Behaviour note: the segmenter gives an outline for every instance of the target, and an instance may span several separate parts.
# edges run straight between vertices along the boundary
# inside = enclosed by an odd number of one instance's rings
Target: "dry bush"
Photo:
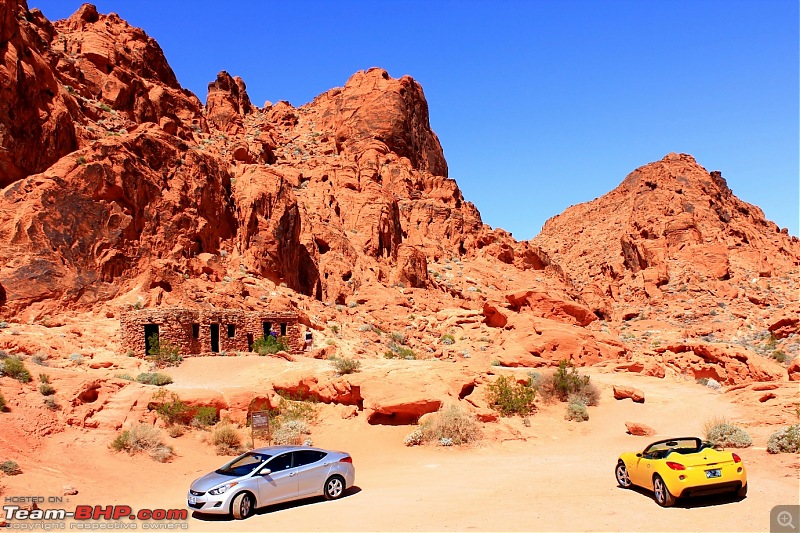
[[[704,432],[706,440],[717,446],[739,448],[744,448],[752,445],[752,439],[748,433],[743,429],[737,426],[729,420],[723,417],[715,417],[708,420],[704,423]]]
[[[212,439],[212,443],[216,448],[217,455],[235,455],[241,452],[241,438],[237,430],[232,426],[225,424],[217,426],[213,432]]]
[[[458,405],[452,404],[440,410],[424,421],[420,428],[423,440],[427,441],[450,442],[457,445],[470,443],[477,440],[481,437],[481,431],[475,418],[461,409]]]
[[[152,458],[160,462],[166,462],[172,455],[172,448],[166,445],[162,441],[160,431],[155,427],[145,424],[138,424],[127,430],[125,430],[117,436],[111,444],[112,449],[119,451],[125,451],[132,455],[141,452],[148,452]]]
[[[273,434],[273,440],[275,444],[282,445],[298,445],[303,443],[303,434],[310,434],[310,430],[307,423],[299,419],[292,420],[288,420],[280,425]]]

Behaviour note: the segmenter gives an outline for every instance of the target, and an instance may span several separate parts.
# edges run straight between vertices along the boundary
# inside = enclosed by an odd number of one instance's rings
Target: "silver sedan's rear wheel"
[[[255,505],[252,496],[247,493],[241,493],[234,498],[231,505],[231,512],[235,519],[246,519],[253,513]]]
[[[653,479],[654,494],[656,502],[663,507],[669,507],[674,505],[675,501],[675,497],[671,494],[662,478],[657,473]]]
[[[615,469],[615,473],[616,479],[620,487],[625,488],[629,488],[632,483],[628,474],[626,466],[624,462],[620,461],[617,465]]]
[[[345,487],[344,479],[341,476],[335,475],[329,478],[325,483],[324,488],[324,497],[329,500],[338,499],[344,493]]]

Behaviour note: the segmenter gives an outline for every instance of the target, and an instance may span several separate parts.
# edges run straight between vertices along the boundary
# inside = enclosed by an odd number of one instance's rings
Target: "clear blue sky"
[[[573,204],[591,200],[615,188],[632,169],[674,152],[691,153],[707,170],[720,170],[737,197],[761,207],[768,218],[798,236],[800,138],[799,7],[798,0],[532,0],[526,1],[424,0],[260,1],[96,0],[100,13],[115,12],[159,41],[181,84],[205,100],[207,85],[221,69],[244,78],[254,105],[285,99],[298,107],[329,88],[340,86],[356,71],[379,65],[396,78],[408,73],[422,84],[429,103],[431,123],[442,144],[452,177],[481,212],[485,223],[511,231],[517,239],[533,238],[546,220]],[[81,3],[73,0],[27,0],[52,20],[69,16]]]

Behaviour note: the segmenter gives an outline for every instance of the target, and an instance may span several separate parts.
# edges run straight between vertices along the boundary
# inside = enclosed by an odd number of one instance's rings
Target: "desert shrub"
[[[269,335],[266,337],[260,337],[253,342],[252,351],[261,355],[275,354],[280,351],[287,351],[289,350],[288,346],[284,340]]]
[[[752,440],[749,434],[743,429],[737,426],[730,421],[724,418],[714,418],[707,421],[704,425],[704,432],[707,440],[716,446],[739,448],[744,448],[752,445]]]
[[[53,386],[48,383],[41,383],[38,388],[39,392],[44,396],[49,396],[54,394],[55,390]]]
[[[402,345],[406,344],[407,338],[405,334],[401,332],[392,332],[390,335],[391,340],[398,344]]]
[[[6,358],[3,362],[3,366],[2,370],[4,374],[16,379],[22,383],[27,383],[31,381],[31,374],[26,368],[22,360],[19,357],[13,356]]]
[[[184,426],[178,425],[174,425],[167,428],[167,433],[170,437],[175,438],[182,436],[184,434],[185,430]]]
[[[388,359],[392,359],[399,358],[397,359],[416,360],[416,354],[411,348],[391,342],[389,345],[389,350],[384,354],[384,358]]]
[[[275,444],[282,445],[298,445],[302,443],[304,434],[310,434],[310,430],[308,424],[302,420],[296,419],[286,421],[279,426],[273,433],[273,440]]]
[[[45,396],[43,400],[44,405],[49,409],[53,411],[59,410],[59,406],[53,396]]]
[[[226,424],[215,427],[212,437],[212,443],[216,448],[216,453],[219,455],[234,455],[240,452],[241,446],[241,438],[237,430],[233,427]]]
[[[582,399],[580,396],[570,396],[565,415],[566,420],[581,422],[589,420],[589,416],[586,403]]]
[[[48,374],[40,373],[39,375],[39,379],[40,383],[48,384],[50,383],[49,376]]]
[[[167,397],[167,390],[161,389],[152,396],[150,408],[156,411],[159,416],[168,424],[183,423],[187,423],[190,419],[191,408],[176,395],[173,391]]]
[[[168,462],[172,457],[174,453],[173,449],[171,446],[164,444],[160,444],[154,448],[149,451],[150,457],[154,460],[161,463]]]
[[[119,373],[114,375],[116,376],[114,377],[121,379],[129,381],[137,381],[134,377],[127,373]]]
[[[78,353],[74,353],[69,356],[70,361],[74,363],[79,366],[83,364],[84,359],[82,355]]]
[[[179,352],[178,347],[168,341],[161,341],[159,337],[158,333],[153,333],[148,339],[148,344],[150,347],[148,350],[148,359],[154,363],[160,368],[167,366],[177,366],[183,360]]]
[[[709,378],[704,377],[702,378],[698,378],[696,381],[696,383],[700,385],[707,386],[709,379]]]
[[[37,365],[42,366],[48,366],[47,361],[47,355],[43,352],[40,351],[31,356],[31,362]]]
[[[6,402],[4,397],[0,393],[0,412],[4,412],[6,409]]]
[[[516,382],[504,376],[501,376],[493,383],[488,386],[487,399],[489,405],[498,411],[504,416],[512,416],[518,414],[523,416],[531,413],[534,409],[534,402],[536,394],[536,390],[528,386]]]
[[[576,368],[571,361],[565,360],[561,360],[557,370],[553,373],[542,376],[538,385],[538,390],[543,398],[548,401],[554,398],[564,402],[568,401],[570,395],[579,395],[585,405],[597,405],[599,398],[599,392],[595,386],[590,381],[590,376],[581,376]]]
[[[171,377],[165,374],[152,372],[145,373],[141,373],[136,377],[136,381],[140,383],[158,386],[162,386],[173,383],[173,381]]]
[[[449,334],[443,334],[440,339],[440,343],[446,345],[451,345],[455,343],[455,339],[453,335]]]
[[[785,363],[787,361],[788,357],[786,353],[782,350],[776,350],[772,352],[771,356],[777,361],[781,363]]]
[[[424,440],[422,431],[418,428],[417,428],[405,437],[403,443],[406,446],[414,446],[423,444]]]
[[[155,461],[164,462],[172,456],[172,448],[164,444],[161,439],[161,434],[158,429],[150,425],[141,423],[121,432],[111,443],[111,448],[117,451],[125,451],[132,455],[141,452],[148,452]]]
[[[768,439],[767,450],[770,453],[796,453],[800,452],[800,424],[796,424],[783,428],[773,433]]]
[[[721,388],[721,384],[716,380],[712,378],[708,378],[706,383],[704,384],[708,387],[714,390],[718,390]]]
[[[207,426],[211,426],[217,423],[218,419],[218,414],[216,408],[209,406],[202,406],[197,409],[192,420],[193,425]]]
[[[273,413],[273,417],[278,425],[286,421],[291,420],[302,420],[310,424],[316,423],[317,417],[317,407],[312,399],[292,399],[282,397],[277,413]]]
[[[440,442],[444,439],[449,439],[452,444],[467,444],[480,438],[481,431],[474,417],[463,411],[458,405],[452,404],[435,413],[424,421],[420,428],[423,440]]]
[[[341,375],[350,374],[359,371],[361,365],[360,361],[348,358],[336,358],[331,360],[334,367],[337,373]]]
[[[7,460],[0,463],[0,471],[7,475],[14,475],[21,474],[22,472],[19,466],[15,461],[11,460]]]

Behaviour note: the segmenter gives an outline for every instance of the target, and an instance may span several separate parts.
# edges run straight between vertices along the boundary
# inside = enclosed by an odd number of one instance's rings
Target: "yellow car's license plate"
[[[711,478],[717,478],[721,477],[721,470],[719,469],[713,469],[711,470],[706,470],[706,477],[710,479]]]

